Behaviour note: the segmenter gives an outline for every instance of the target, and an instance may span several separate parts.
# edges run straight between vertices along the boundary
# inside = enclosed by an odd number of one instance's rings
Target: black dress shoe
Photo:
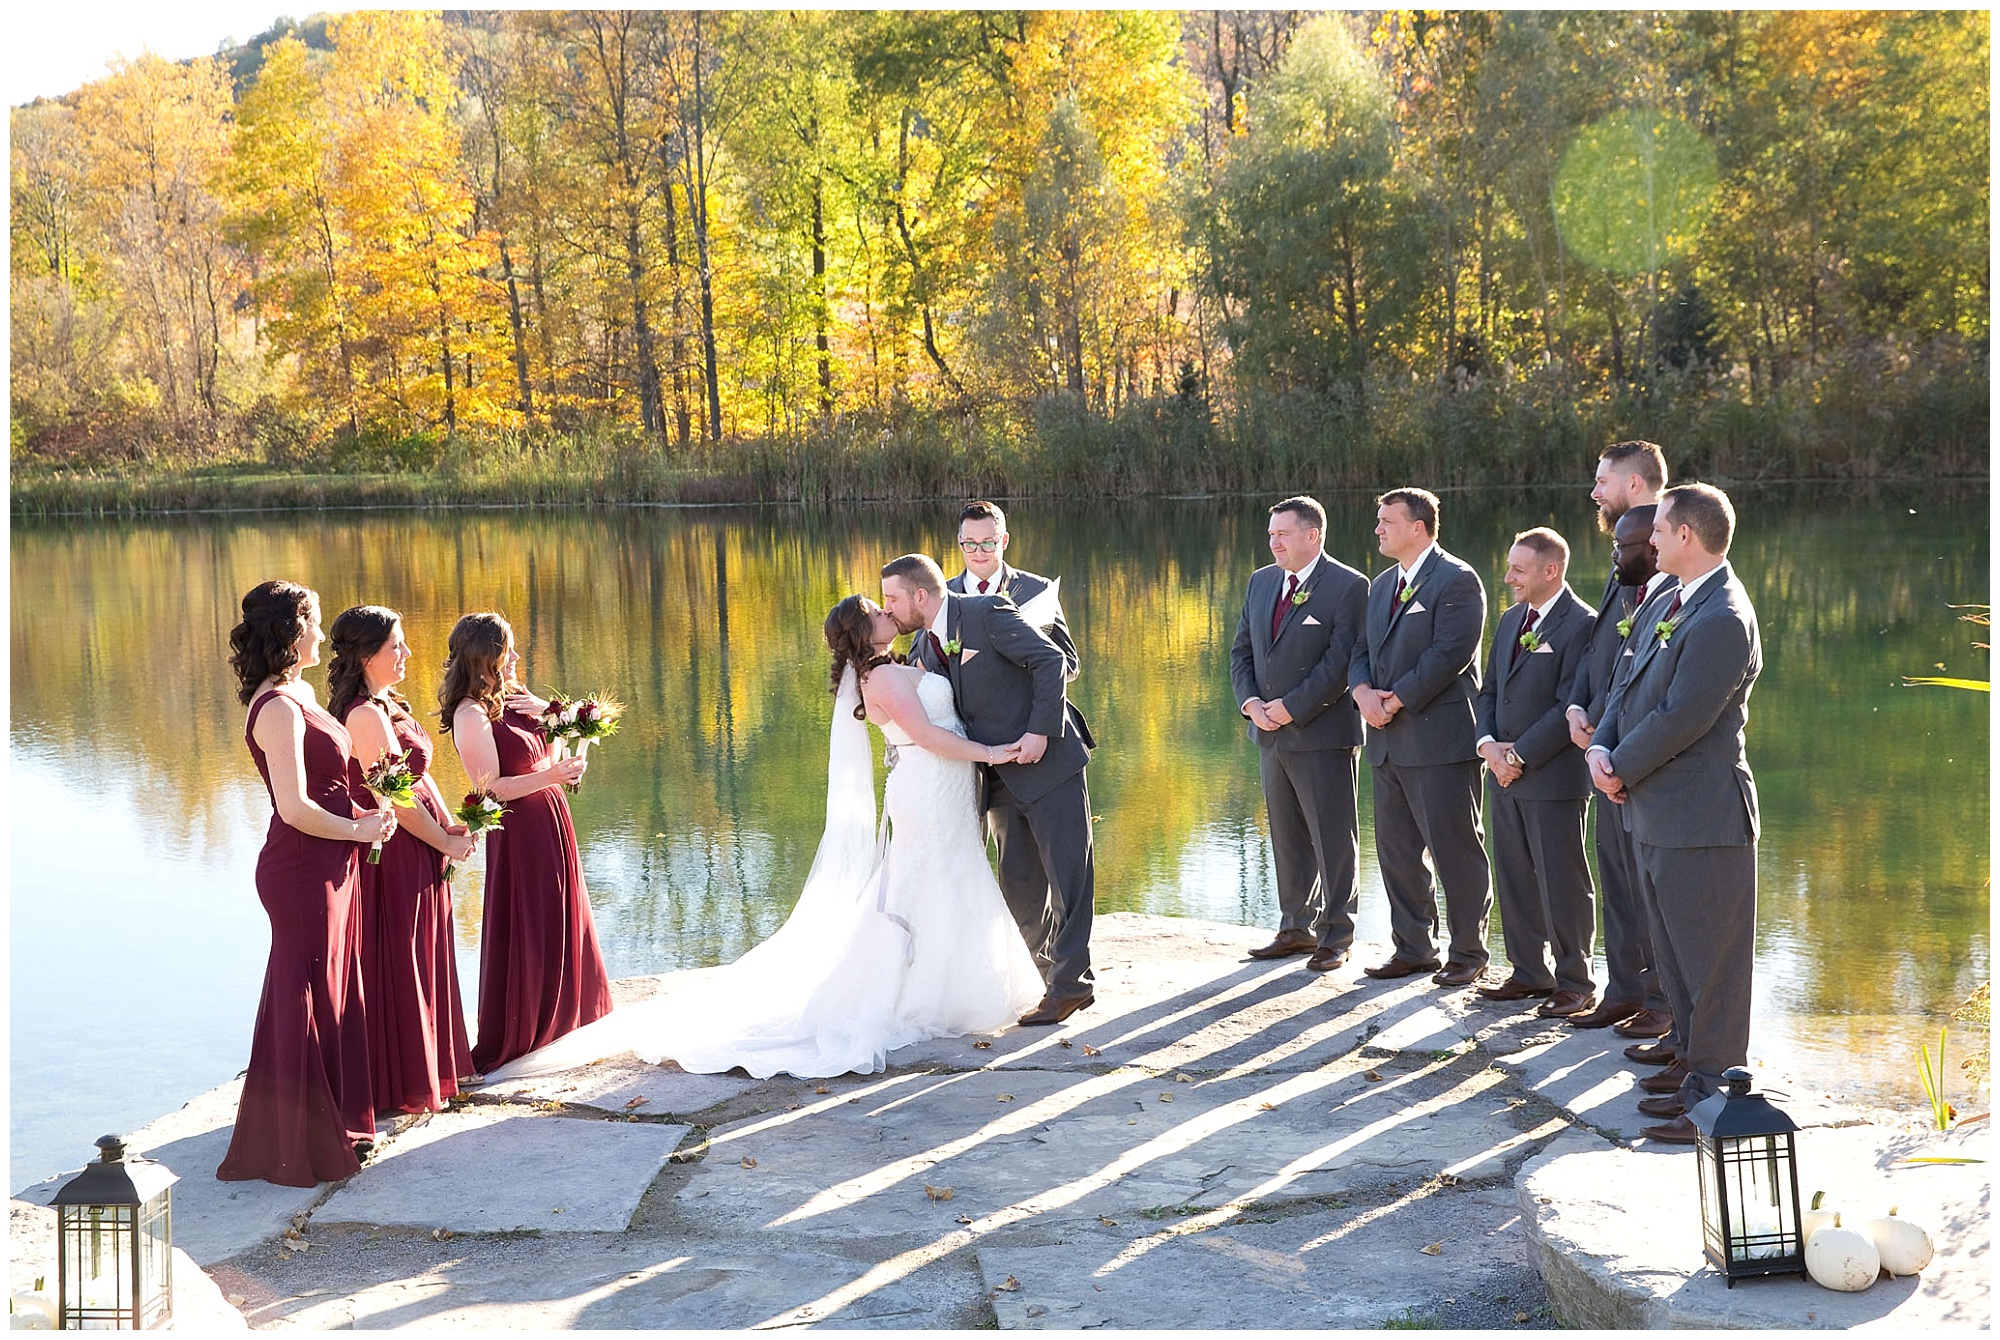
[[[1485,970],[1484,965],[1448,963],[1441,970],[1434,974],[1431,980],[1434,984],[1450,988],[1458,988],[1472,985],[1482,976]]]
[[[1318,948],[1316,938],[1306,930],[1289,929],[1280,931],[1270,943],[1247,951],[1251,958],[1263,960],[1277,959],[1294,955],[1314,953]]]
[[[1393,980],[1421,973],[1432,972],[1440,968],[1436,959],[1417,960],[1405,958],[1398,954],[1382,964],[1363,968],[1364,975],[1380,980]]]
[[[1677,1095],[1667,1094],[1644,1099],[1638,1102],[1637,1107],[1642,1115],[1659,1118],[1673,1118],[1682,1116],[1686,1111],[1686,1105]]]
[[[1322,949],[1313,953],[1306,965],[1309,970],[1316,973],[1323,973],[1333,971],[1346,965],[1350,957],[1350,951],[1346,949],[1333,950]]]
[[[1647,1044],[1634,1044],[1626,1046],[1623,1053],[1627,1059],[1644,1064],[1659,1065],[1671,1064],[1678,1056],[1677,1051],[1669,1041],[1663,1039],[1658,1042]]]
[[[1512,977],[1496,985],[1482,985],[1476,988],[1479,995],[1493,1001],[1509,1001],[1550,996],[1553,992],[1553,987],[1542,987],[1531,985]]]
[[[1094,1004],[1094,993],[1079,996],[1063,997],[1047,996],[1033,1009],[1019,1017],[1018,1022],[1021,1026],[1043,1026],[1061,1023],[1073,1014]]]
[[[1698,1142],[1698,1130],[1686,1115],[1680,1115],[1663,1125],[1642,1127],[1639,1134],[1645,1138],[1674,1144],[1693,1145]]]

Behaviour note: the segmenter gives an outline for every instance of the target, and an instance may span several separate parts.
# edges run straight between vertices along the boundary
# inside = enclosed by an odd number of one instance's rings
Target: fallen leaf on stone
[[[820,1095],[825,1095],[832,1092],[827,1085],[816,1086],[814,1093]]]
[[[798,1102],[792,1102],[794,1103],[788,1104],[786,1110],[789,1111],[799,1110],[802,1106],[802,1104]]]
[[[1017,1291],[1023,1286],[1016,1276],[1010,1274],[1003,1282],[996,1286],[997,1291]]]
[[[230,1305],[234,1307],[243,1307],[247,1302],[247,1298],[239,1294],[229,1294],[225,1296],[225,1301]]]
[[[1441,1240],[1425,1246],[1419,1249],[1422,1254],[1433,1256],[1438,1256],[1442,1254],[1443,1249]]]
[[[993,1045],[990,1040],[982,1040],[980,1041],[975,1041],[972,1045],[974,1049],[990,1049]]]
[[[861,1100],[859,1096],[849,1098],[848,1102],[851,1104],[858,1104]]]
[[[1104,1286],[1100,1284],[1093,1284],[1093,1289],[1100,1292],[1104,1291]]]
[[[1083,1054],[1087,1057],[1093,1057],[1101,1054],[1101,1049],[1084,1043],[1082,1047]]]
[[[1014,1100],[1015,1095],[1008,1093],[1001,1093],[996,1096],[996,1101],[1001,1102],[1010,1102]]]
[[[1552,1203],[1551,1198],[1545,1197],[1536,1197],[1536,1203],[1541,1204],[1547,1204]]]
[[[964,1214],[960,1214],[955,1217],[955,1222],[962,1224],[970,1224],[974,1222],[971,1216]]]
[[[1192,1083],[1192,1077],[1184,1073],[1176,1073],[1174,1079],[1176,1083]]]
[[[1259,1104],[1261,1110],[1271,1111],[1276,1109],[1276,1105],[1267,1101]]]
[[[1384,1078],[1378,1071],[1372,1070],[1364,1072],[1363,1078],[1369,1082],[1381,1082]]]
[[[757,1167],[757,1160],[748,1156],[746,1156],[740,1159],[740,1166],[746,1169],[751,1169]]]
[[[939,1202],[950,1201],[954,1196],[954,1189],[950,1187],[944,1187],[925,1184],[923,1189],[926,1195],[930,1200]]]
[[[1530,1321],[1530,1314],[1525,1311],[1517,1311],[1514,1317],[1515,1323],[1520,1324]]]
[[[456,1236],[453,1230],[441,1227],[433,1230],[432,1235],[434,1239],[441,1242],[449,1240]]]
[[[627,1109],[633,1109],[641,1106],[645,1104],[649,1101],[648,1097],[641,1095],[628,1100],[623,1106]]]
[[[561,1214],[565,1212],[564,1207],[552,1207],[550,1213],[555,1214]]]
[[[1117,1227],[1119,1222],[1101,1214],[1098,1218],[1101,1225],[1108,1227]]]
[[[1065,1049],[1071,1049],[1073,1045],[1072,1041],[1066,1037],[1058,1040],[1058,1045]]]
[[[1158,1096],[1159,1102],[1168,1103],[1174,1101],[1173,1096],[1169,1093],[1162,1092]]]

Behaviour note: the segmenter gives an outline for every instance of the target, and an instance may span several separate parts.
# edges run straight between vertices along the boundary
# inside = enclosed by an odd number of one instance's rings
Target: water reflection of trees
[[[828,698],[818,627],[828,606],[851,590],[875,592],[880,562],[909,548],[948,553],[954,510],[895,506],[810,515],[783,509],[363,514],[16,527],[12,545],[12,724],[15,746],[51,758],[93,793],[129,796],[159,826],[164,851],[187,829],[201,845],[263,819],[224,659],[237,596],[256,580],[283,573],[317,586],[330,614],[364,600],[398,607],[414,652],[405,692],[430,714],[447,631],[460,612],[495,607],[514,620],[530,682],[540,690],[607,688],[632,705],[624,730],[600,752],[575,806],[594,897],[617,971],[647,971],[731,958],[782,920],[809,861],[821,821]],[[1902,505],[1747,494],[1736,560],[1762,615],[1768,669],[1752,701],[1750,743],[1765,819],[1763,925],[1808,965],[1787,991],[1800,1010],[1874,1012],[1946,1001],[1987,971],[1987,721],[1981,698],[1899,687],[1900,674],[1980,665],[1946,603],[1985,597],[1984,498]],[[1263,502],[1241,499],[1024,510],[1011,520],[1020,565],[1064,577],[1064,603],[1085,664],[1073,694],[1105,746],[1092,767],[1100,906],[1268,922],[1273,910],[1254,754],[1230,700],[1226,661],[1248,572],[1265,559]],[[1577,545],[1576,590],[1590,600],[1609,554],[1582,497],[1496,493],[1446,500],[1444,540],[1486,577],[1492,621],[1507,599],[1498,579],[1510,535],[1529,524],[1553,523]],[[1355,495],[1333,500],[1332,552],[1373,573],[1372,502]],[[464,778],[445,746],[439,780],[455,795]],[[476,915],[476,884],[460,900]]]

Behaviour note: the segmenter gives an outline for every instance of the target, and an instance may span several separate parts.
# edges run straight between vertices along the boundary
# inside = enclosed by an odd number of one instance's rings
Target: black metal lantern
[[[172,1315],[171,1187],[178,1179],[164,1164],[127,1154],[122,1137],[109,1134],[95,1142],[102,1155],[60,1189],[51,1203],[58,1211],[57,1237],[59,1326],[63,1329],[151,1329],[165,1324]]]
[[[1747,1069],[1731,1068],[1723,1073],[1723,1089],[1696,1104],[1687,1115],[1698,1130],[1696,1152],[1705,1256],[1724,1274],[1730,1288],[1739,1277],[1806,1273],[1794,1140],[1797,1124],[1760,1094],[1751,1093],[1753,1077]]]

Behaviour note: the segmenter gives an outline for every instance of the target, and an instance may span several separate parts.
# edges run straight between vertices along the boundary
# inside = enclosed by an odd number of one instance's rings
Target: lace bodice
[[[918,684],[918,696],[931,723],[962,736],[966,733],[956,711],[953,693],[948,679],[933,672],[925,672]],[[883,723],[881,730],[890,744],[903,749],[913,744],[910,737],[892,721]]]

